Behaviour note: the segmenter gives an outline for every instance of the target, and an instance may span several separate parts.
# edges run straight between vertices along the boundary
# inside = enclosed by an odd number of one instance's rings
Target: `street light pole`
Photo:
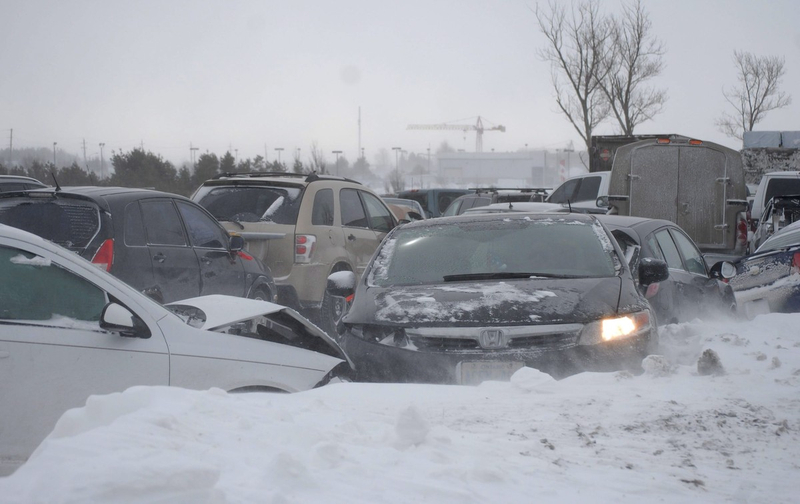
[[[336,150],[331,152],[336,155],[336,174],[338,177],[339,173],[338,168],[339,156],[342,152],[341,150]]]
[[[104,164],[103,153],[103,148],[105,144],[106,143],[99,143],[100,151],[100,156],[101,164],[100,169],[101,175],[101,179],[105,178]]]
[[[54,170],[56,166],[56,148],[57,142],[53,142],[53,166]]]
[[[281,153],[284,149],[281,147],[279,147],[274,149],[278,153],[277,155],[278,159],[277,160],[279,166],[281,164],[280,160],[281,156]]]
[[[191,142],[190,145],[190,162],[192,163],[193,169],[194,170],[196,170],[196,151],[200,148],[196,147],[193,147]]]
[[[395,152],[396,163],[395,164],[395,170],[397,173],[398,169],[398,156],[399,152],[403,149],[400,147],[392,147],[392,151],[393,149]]]

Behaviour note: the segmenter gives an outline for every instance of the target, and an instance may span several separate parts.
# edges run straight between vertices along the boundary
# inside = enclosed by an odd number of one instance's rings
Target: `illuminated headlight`
[[[644,310],[639,312],[631,313],[618,317],[605,319],[595,322],[586,325],[582,332],[580,342],[582,344],[594,344],[611,341],[619,340],[642,334],[645,334],[651,330],[650,314],[648,310]]]

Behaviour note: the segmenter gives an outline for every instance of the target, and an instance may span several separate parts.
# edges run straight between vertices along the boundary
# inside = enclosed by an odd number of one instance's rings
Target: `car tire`
[[[347,308],[347,302],[345,298],[338,296],[334,296],[325,291],[319,313],[319,324],[320,328],[333,338],[337,338],[337,332],[336,328],[337,324],[341,318],[346,312]]]
[[[260,300],[265,301],[272,302],[272,298],[268,290],[261,287],[252,290],[249,297],[251,299]]]

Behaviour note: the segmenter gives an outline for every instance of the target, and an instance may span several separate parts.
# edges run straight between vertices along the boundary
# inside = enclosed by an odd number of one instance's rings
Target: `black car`
[[[329,292],[345,297],[355,293],[350,309],[337,326],[341,345],[353,360],[360,380],[473,384],[488,379],[508,379],[511,373],[523,366],[534,367],[558,377],[584,370],[640,369],[642,359],[657,347],[657,331],[650,305],[637,287],[666,279],[668,266],[661,260],[642,260],[636,280],[616,243],[594,216],[581,214],[564,215],[523,213],[466,215],[408,223],[393,230],[384,241],[356,286],[352,273],[339,273],[329,279]]]
[[[608,228],[616,239],[632,269],[636,271],[642,259],[653,258],[665,261],[669,267],[669,278],[661,282],[639,286],[654,308],[659,324],[682,322],[717,313],[729,314],[736,313],[736,302],[732,288],[726,281],[736,274],[733,263],[721,261],[708,268],[703,255],[688,235],[678,225],[666,220],[610,215],[597,215],[598,219]]]
[[[731,281],[731,285],[736,293],[741,312],[749,318],[761,313],[774,312],[800,312],[800,222],[795,222],[772,235],[750,256],[744,257],[735,263],[737,274]]]
[[[47,187],[47,185],[36,179],[27,176],[7,175],[0,175],[0,193],[8,192],[21,191],[38,188]]]
[[[451,202],[442,215],[447,216],[460,215],[468,209],[485,206],[496,203],[531,202],[544,202],[547,196],[547,188],[530,188],[522,189],[492,188],[486,189],[477,188],[471,189],[474,193],[460,196]]]
[[[0,195],[0,222],[41,236],[73,251],[155,299],[165,303],[206,294],[224,294],[273,301],[276,292],[270,271],[259,261],[242,250],[244,242],[240,236],[232,236],[201,206],[182,196],[151,190],[116,187],[98,187],[90,186],[40,189]]]

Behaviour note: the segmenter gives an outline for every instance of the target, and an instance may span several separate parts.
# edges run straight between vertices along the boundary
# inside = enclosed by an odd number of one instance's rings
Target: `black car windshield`
[[[537,220],[522,217],[452,223],[444,222],[422,227],[406,227],[397,229],[383,245],[370,270],[369,283],[378,286],[426,284],[465,281],[495,280],[532,277],[560,277],[564,278],[613,276],[617,274],[620,264],[610,240],[601,225],[592,222],[557,218]]]
[[[207,186],[201,188],[193,199],[204,207],[216,218],[221,221],[252,222],[263,221],[271,221],[280,224],[296,224],[302,189],[295,187],[271,186]]]

